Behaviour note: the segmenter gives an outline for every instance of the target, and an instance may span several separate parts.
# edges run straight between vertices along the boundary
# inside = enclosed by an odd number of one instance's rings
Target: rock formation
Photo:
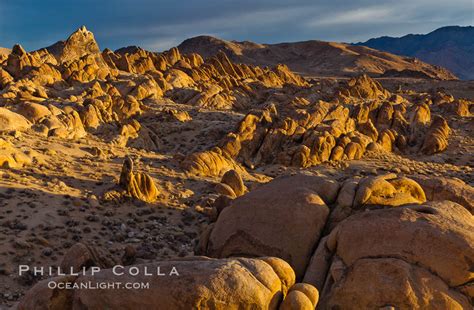
[[[228,170],[223,176],[221,182],[216,185],[216,190],[219,194],[227,196],[231,198],[235,198],[244,195],[248,190],[244,184],[241,175],[235,170]]]
[[[128,156],[123,163],[122,171],[120,177],[119,185],[126,190],[127,194],[134,198],[150,203],[155,201],[158,194],[158,190],[152,178],[147,174],[139,172],[134,172],[133,162]]]
[[[207,175],[219,175],[221,170],[231,169],[235,165],[234,161],[252,169],[260,165],[275,163],[305,168],[329,161],[361,159],[367,151],[378,151],[406,153],[420,152],[429,155],[441,152],[447,148],[449,134],[451,130],[447,122],[439,114],[432,118],[429,105],[423,104],[411,104],[391,94],[377,82],[365,75],[351,80],[335,89],[336,102],[319,100],[311,104],[307,99],[300,98],[271,105],[259,111],[248,113],[233,132],[229,133],[216,147],[209,151],[189,155],[182,164],[191,173]]]
[[[428,307],[443,308],[468,308],[473,295],[468,288],[473,275],[469,271],[473,254],[472,215],[461,206],[450,202],[439,202],[367,212],[352,216],[338,226],[319,244],[305,273],[304,282],[315,285],[320,291],[320,308],[350,307],[356,304],[365,308],[379,307],[383,305],[398,308]]]
[[[87,30],[85,26],[81,26],[80,28],[71,35],[68,39],[64,41],[60,41],[49,47],[45,48],[47,52],[56,58],[59,63],[62,63],[74,61],[88,55],[100,54],[100,50],[95,40],[93,33]]]
[[[314,176],[297,175],[278,179],[232,202],[229,207],[223,210],[209,232],[202,235],[201,247],[207,255],[215,257],[229,257],[240,255],[255,257],[273,255],[285,259],[295,270],[297,278],[317,287],[321,295],[320,308],[349,307],[355,304],[370,308],[383,305],[398,307],[422,307],[434,305],[444,308],[455,307],[467,307],[473,297],[468,288],[472,277],[469,270],[474,253],[472,249],[472,215],[460,205],[446,201],[425,203],[425,193],[415,181],[406,179],[391,179],[395,176],[386,176],[361,180],[358,185],[348,180],[339,188],[339,184],[333,180]],[[328,205],[336,211],[341,208],[360,209],[360,202],[369,207],[369,203],[378,208],[356,213],[343,221],[331,215],[326,225],[335,226],[328,235],[322,238],[315,252],[310,251],[317,245],[328,217]],[[370,192],[382,198],[371,198]],[[408,281],[409,286],[401,285]]]
[[[221,212],[207,240],[203,240],[202,248],[205,254],[214,257],[229,257],[241,255],[248,256],[276,256],[284,259],[294,268],[297,278],[301,278],[305,267],[309,260],[312,249],[318,241],[325,223],[329,210],[325,202],[334,199],[339,185],[330,181],[315,177],[301,175],[297,177],[279,179],[255,190],[246,195],[232,201],[230,205]],[[327,193],[325,189],[330,189],[332,193]],[[322,197],[317,193],[321,192]]]
[[[0,108],[0,129],[1,131],[5,131],[24,130],[30,127],[31,127],[31,123],[25,118],[20,115],[5,108]]]
[[[32,163],[34,158],[22,150],[15,147],[12,143],[0,138],[0,168],[20,168],[24,166]]]
[[[191,259],[157,262],[151,264],[127,267],[120,271],[125,274],[119,278],[125,281],[137,281],[135,277],[128,272],[133,268],[138,268],[142,271],[141,281],[148,281],[150,289],[129,290],[128,294],[121,294],[119,290],[71,290],[48,289],[46,281],[40,282],[28,293],[18,307],[18,309],[48,309],[52,306],[59,309],[82,307],[93,308],[114,308],[129,307],[138,308],[159,306],[169,309],[208,308],[217,309],[241,309],[246,308],[269,309],[301,309],[314,308],[318,299],[318,291],[309,284],[295,284],[295,276],[293,270],[282,260],[275,258],[267,257],[258,259],[238,258],[218,260],[201,257],[196,257]],[[75,277],[66,276],[54,278],[55,282],[71,282],[78,285],[90,282],[95,284],[105,281],[117,281],[112,269],[106,269],[93,276],[87,275]],[[149,273],[166,272],[168,276],[160,276],[148,277],[144,276],[145,270]]]

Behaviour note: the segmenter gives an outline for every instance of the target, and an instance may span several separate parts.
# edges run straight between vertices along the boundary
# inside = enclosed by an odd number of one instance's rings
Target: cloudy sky
[[[101,48],[109,47],[113,49],[130,45],[138,45],[150,50],[161,51],[177,45],[185,39],[194,36],[203,34],[212,35],[231,40],[249,40],[261,43],[271,43],[297,41],[315,39],[331,41],[356,42],[383,35],[400,36],[409,33],[427,33],[439,27],[449,25],[474,25],[474,0],[355,0],[351,1],[333,0],[329,1],[311,0],[200,0],[49,0],[0,0],[0,46],[9,47],[18,42],[29,50],[40,48],[65,38],[79,26],[84,25],[94,33]]]

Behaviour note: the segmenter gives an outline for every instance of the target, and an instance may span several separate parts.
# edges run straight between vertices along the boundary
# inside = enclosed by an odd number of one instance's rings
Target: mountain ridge
[[[354,43],[360,47],[362,45],[400,55],[415,57],[423,61],[444,67],[451,71],[462,79],[474,79],[474,26],[445,26],[426,34],[409,34],[399,37],[384,36],[370,39],[364,42]]]
[[[197,36],[183,41],[177,48],[184,53],[197,53],[206,58],[214,56],[221,50],[225,52],[228,57],[234,61],[248,64],[264,66],[273,66],[279,63],[287,64],[290,69],[300,74],[308,76],[352,76],[363,73],[375,76],[382,76],[386,73],[390,74],[397,71],[400,75],[411,76],[413,72],[418,72],[415,76],[424,76],[428,78],[443,79],[456,79],[455,75],[443,68],[425,63],[413,58],[400,56],[367,47],[342,43],[313,40],[289,43],[261,44],[248,41],[229,41],[210,36]]]

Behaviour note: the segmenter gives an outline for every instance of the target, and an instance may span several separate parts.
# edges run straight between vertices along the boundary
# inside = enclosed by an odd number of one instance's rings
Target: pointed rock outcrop
[[[73,33],[69,37],[66,41],[59,41],[45,49],[52,54],[60,63],[69,62],[90,54],[99,54],[100,50],[98,45],[92,32],[87,30],[85,26],[82,26]]]

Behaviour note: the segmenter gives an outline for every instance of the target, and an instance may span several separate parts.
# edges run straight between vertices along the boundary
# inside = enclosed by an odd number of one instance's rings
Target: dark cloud
[[[53,43],[64,38],[82,24],[94,32],[101,47],[117,48],[128,45],[139,45],[152,50],[162,50],[178,44],[188,37],[203,34],[215,35],[226,39],[243,40],[250,40],[263,43],[269,43],[315,39],[350,42],[361,41],[375,36],[388,35],[398,36],[408,33],[425,33],[445,25],[474,25],[474,2],[470,0],[396,0],[355,0],[350,2],[339,0],[328,1],[296,0],[233,1],[227,0],[189,1],[163,0],[77,0],[73,1],[57,0],[0,0],[0,46],[11,46],[18,41],[28,49],[36,49]]]

